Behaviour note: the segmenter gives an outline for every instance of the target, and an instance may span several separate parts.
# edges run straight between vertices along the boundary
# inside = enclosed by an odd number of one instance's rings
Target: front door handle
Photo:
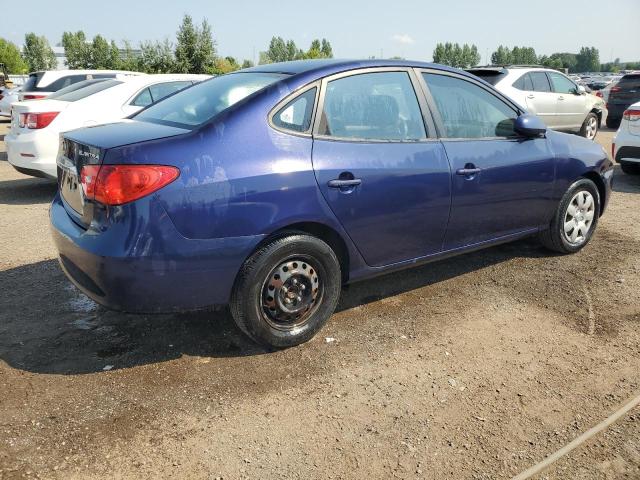
[[[560,96],[559,95],[558,100],[562,100],[560,101],[564,100],[564,97],[562,96]]]
[[[531,94],[526,97],[529,99],[535,99],[535,96]]]
[[[328,187],[333,188],[345,188],[358,186],[362,183],[362,179],[336,179],[328,181]]]
[[[456,173],[458,175],[465,176],[467,177],[475,175],[481,172],[481,168],[477,168],[473,167],[475,168],[462,168],[457,170]]]

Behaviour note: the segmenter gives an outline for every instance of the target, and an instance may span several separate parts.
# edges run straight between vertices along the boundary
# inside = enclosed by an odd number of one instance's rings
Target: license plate
[[[84,197],[82,189],[77,173],[68,168],[60,166],[60,171],[59,188],[63,197],[69,206],[78,213],[82,214],[84,206]]]

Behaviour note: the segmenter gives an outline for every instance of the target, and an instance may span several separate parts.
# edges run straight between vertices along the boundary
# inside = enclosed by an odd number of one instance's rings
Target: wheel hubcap
[[[579,245],[585,242],[588,234],[592,227],[595,213],[595,202],[592,194],[586,191],[580,191],[574,195],[566,210],[564,221],[564,234],[567,241],[573,245]]]
[[[310,259],[302,258],[293,258],[282,263],[273,269],[265,281],[262,291],[262,306],[263,316],[268,323],[275,328],[282,330],[289,330],[302,326],[309,318],[321,300],[322,290],[322,284],[316,267]]]
[[[597,130],[597,122],[595,118],[589,118],[589,119],[586,126],[586,136],[588,139],[592,139],[595,137]]]

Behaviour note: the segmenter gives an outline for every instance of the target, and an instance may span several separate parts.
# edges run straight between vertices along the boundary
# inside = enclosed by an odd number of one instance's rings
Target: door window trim
[[[438,136],[441,141],[471,141],[520,140],[524,137],[517,135],[510,137],[503,136],[485,137],[447,137],[445,133],[444,123],[430,90],[422,74],[433,74],[447,76],[471,83],[481,88],[501,101],[516,112],[517,117],[525,113],[515,102],[500,93],[489,88],[473,78],[462,75],[452,72],[430,68],[421,68],[419,67],[415,69],[425,97],[432,113],[436,125]]]
[[[320,80],[321,84],[320,93],[317,100],[315,113],[323,111],[326,92],[328,83],[334,80],[359,75],[374,73],[401,72],[407,74],[414,92],[420,110],[425,132],[425,138],[414,140],[361,139],[360,138],[342,137],[327,135],[322,135],[318,133],[320,127],[322,114],[315,114],[313,124],[313,138],[319,140],[369,144],[376,143],[413,144],[438,141],[438,138],[428,105],[423,97],[423,93],[412,67],[371,67],[367,68],[353,69],[347,71],[334,74],[325,77]]]

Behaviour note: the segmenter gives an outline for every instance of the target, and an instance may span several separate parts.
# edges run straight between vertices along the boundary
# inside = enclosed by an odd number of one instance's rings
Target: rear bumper
[[[244,261],[262,239],[263,235],[201,240],[186,239],[178,233],[166,214],[157,215],[151,228],[140,229],[139,219],[135,219],[134,231],[122,224],[102,231],[86,230],[75,223],[67,213],[60,198],[57,194],[50,208],[50,216],[53,238],[59,253],[60,265],[70,280],[84,293],[98,303],[110,309],[141,313],[156,313],[194,310],[228,303],[236,275]]]
[[[36,132],[17,135],[15,134],[9,134],[5,136],[5,141],[9,163],[17,170],[28,175],[55,179],[57,175],[56,161],[58,146],[58,139],[57,134],[51,134],[43,132]]]
[[[627,129],[625,125],[622,126],[616,134],[613,140],[615,147],[615,154],[614,158],[617,163],[626,162],[631,162],[636,163],[640,162],[640,135],[631,134]]]

